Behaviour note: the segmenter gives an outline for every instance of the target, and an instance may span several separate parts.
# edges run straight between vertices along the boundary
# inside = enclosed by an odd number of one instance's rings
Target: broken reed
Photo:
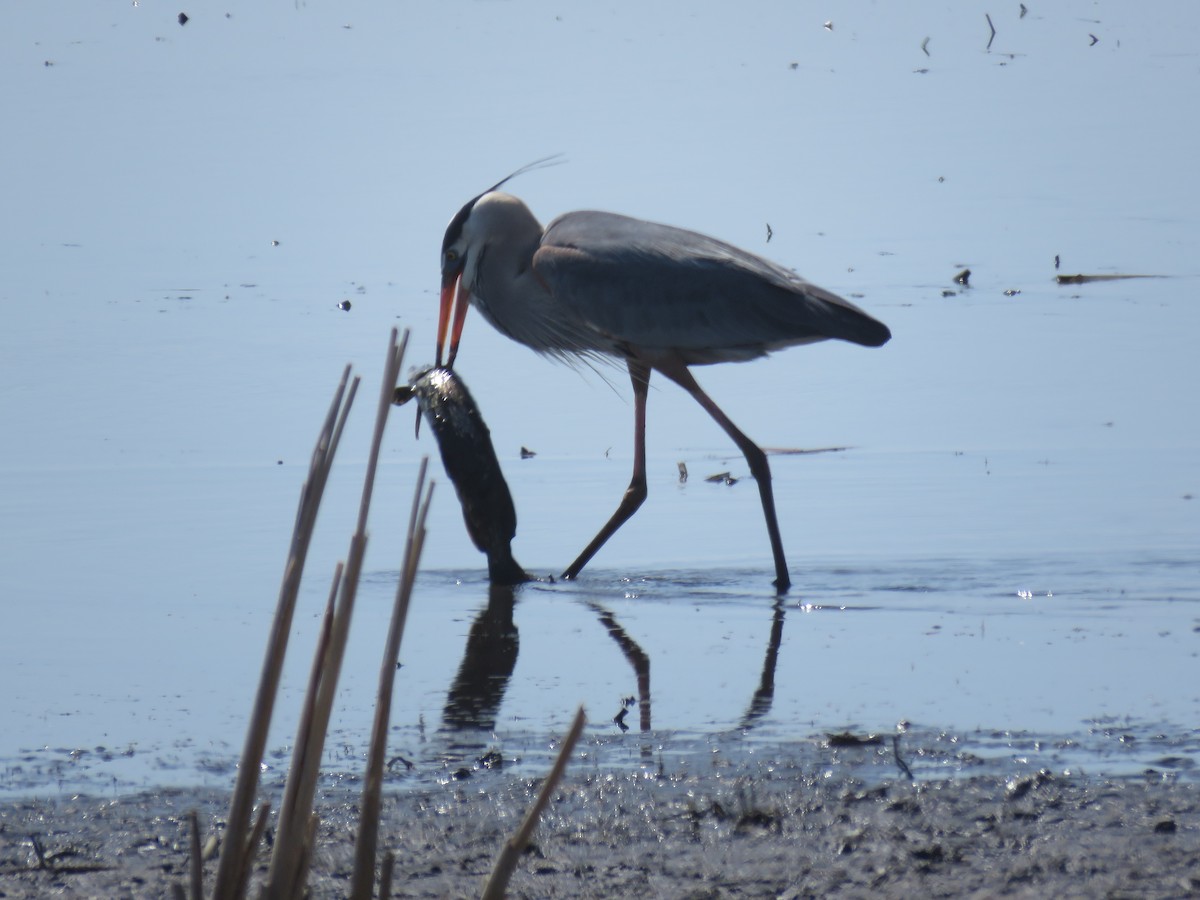
[[[408,337],[398,344],[396,329],[392,329],[371,448],[356,527],[345,566],[338,565],[320,637],[280,817],[265,897],[292,897],[302,892],[315,829],[312,807],[316,779],[366,545],[366,524],[385,423]],[[346,366],[320,432],[301,495],[279,597],[226,826],[224,846],[213,891],[214,898],[234,900],[245,895],[258,841],[265,823],[265,807],[259,811],[258,821],[251,827],[251,813],[301,579],[317,515],[335,453],[360,381]],[[201,885],[200,860],[193,853],[192,893]],[[410,531],[405,551],[419,553],[421,544]],[[405,571],[416,571],[417,559],[405,557]],[[418,527],[414,517],[409,528]]]
[[[506,843],[499,854],[491,875],[481,895],[482,900],[501,900],[505,897],[508,883],[522,854],[528,845],[542,813],[548,804],[551,795],[557,788],[586,722],[585,711],[581,705],[577,711],[568,733],[564,739],[551,771],[544,782],[533,805],[515,834]]]
[[[298,733],[280,812],[265,894],[267,900],[284,900],[302,893],[312,849],[310,835],[315,832],[313,804],[324,746],[353,613],[359,579],[368,541],[366,527],[383,434],[407,339],[398,346],[393,328],[377,407],[375,425],[365,474],[356,527],[351,539],[345,567],[334,602],[332,593],[326,615],[332,618],[327,641],[322,641],[314,660],[305,712]]]
[[[293,534],[258,688],[231,802],[213,896],[221,899],[241,897],[245,887],[240,875],[254,849],[248,843],[251,815],[261,765],[305,561],[310,545],[317,514],[339,440],[359,382],[357,377],[350,381],[350,369],[346,366],[314,448],[307,479],[302,487]]]
[[[261,895],[269,900],[297,900],[304,897],[318,821],[313,808],[315,788],[367,541],[366,525],[383,434],[409,335],[398,345],[396,329],[392,330],[357,523],[346,562],[336,565],[300,718],[292,763],[284,791],[267,879]],[[303,569],[323,492],[340,438],[359,383],[346,367],[319,435],[301,497],[265,659],[227,821],[224,846],[212,895],[215,900],[241,900],[247,892],[256,851],[266,827],[270,804],[262,803],[251,826],[251,813]],[[374,886],[383,772],[395,674],[407,615],[424,540],[433,483],[426,484],[428,458],[421,459],[405,545],[405,551],[383,658],[362,800],[351,900],[371,900]],[[582,707],[577,712],[552,769],[518,831],[503,847],[482,896],[501,897],[550,797],[560,781],[586,721]],[[193,812],[189,887],[192,900],[203,899],[203,868],[199,823]],[[395,854],[385,854],[380,874],[380,899],[390,898]],[[175,884],[175,896],[185,897],[183,884]]]

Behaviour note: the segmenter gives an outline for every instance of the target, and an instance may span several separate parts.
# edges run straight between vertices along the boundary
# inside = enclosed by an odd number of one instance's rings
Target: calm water
[[[0,445],[2,791],[16,793],[232,782],[307,457],[342,365],[352,361],[366,381],[322,513],[271,748],[288,746],[328,577],[351,531],[387,329],[411,327],[410,365],[428,361],[434,332],[437,251],[445,221],[466,199],[524,162],[561,150],[569,163],[513,183],[543,220],[572,208],[601,207],[698,228],[768,255],[864,305],[894,329],[882,351],[827,344],[697,376],[746,432],[767,447],[848,449],[771,459],[794,589],[778,604],[754,483],[705,484],[704,475],[747,470],[706,415],[670,384],[651,391],[650,500],[577,581],[490,594],[449,485],[439,486],[398,684],[393,752],[417,763],[411,781],[441,778],[493,747],[535,773],[579,702],[589,708],[588,763],[698,767],[735,754],[794,754],[814,765],[894,768],[889,744],[829,748],[828,733],[895,734],[918,776],[993,766],[1194,774],[1200,735],[1200,416],[1195,415],[1198,217],[1196,93],[1200,7],[1178,2],[1147,18],[1117,3],[1071,3],[993,15],[994,43],[982,14],[938,5],[842,4],[831,28],[788,3],[766,4],[751,18],[725,4],[557,8],[530,4],[279,4],[209,13],[104,2],[7,6],[0,15],[1,164],[11,177],[0,222],[0,408],[9,438]],[[571,372],[509,343],[472,317],[458,364],[490,424],[521,518],[514,553],[528,569],[549,575],[566,566],[611,511],[629,477],[631,409],[621,371]],[[418,458],[436,449],[404,409],[391,422],[372,518],[372,543],[330,748],[331,768],[355,772],[362,752]],[[1161,278],[1057,286],[1057,273],[1157,275]],[[610,719],[639,694],[622,731]]]

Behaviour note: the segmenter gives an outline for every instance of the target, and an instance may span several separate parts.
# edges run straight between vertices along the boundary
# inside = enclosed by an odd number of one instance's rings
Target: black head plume
[[[489,188],[466,203],[453,217],[446,230],[442,247],[442,253],[460,238],[463,226],[475,204],[482,196],[498,189],[514,178],[527,172],[564,163],[563,154],[557,153],[540,159],[525,165],[506,176]]]

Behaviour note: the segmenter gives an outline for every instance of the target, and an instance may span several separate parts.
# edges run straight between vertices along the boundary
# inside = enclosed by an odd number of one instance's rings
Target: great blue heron
[[[453,366],[468,306],[472,303],[497,330],[541,353],[557,357],[614,357],[625,360],[633,386],[635,424],[633,474],[616,512],[562,575],[573,579],[607,540],[640,506],[646,497],[645,416],[650,372],[657,370],[689,392],[733,440],[744,455],[758,485],[775,565],[777,590],[787,590],[790,580],[778,527],[767,459],[763,451],[740,431],[695,381],[688,366],[751,360],[778,349],[833,338],[868,346],[882,346],[892,335],[887,327],[853,304],[774,263],[703,234],[606,212],[584,211],[563,214],[544,229],[521,199],[498,190],[508,178],[466,203],[452,219],[444,236],[441,260],[442,281],[437,356],[439,366],[449,330],[448,366]]]

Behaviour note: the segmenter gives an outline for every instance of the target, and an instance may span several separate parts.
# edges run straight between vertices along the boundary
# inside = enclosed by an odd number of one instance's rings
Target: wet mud
[[[830,777],[774,760],[696,775],[590,771],[579,761],[551,804],[511,884],[511,897],[913,897],[1181,897],[1200,892],[1200,785],[1157,778],[1089,779],[1040,774],[876,783]],[[0,897],[163,897],[186,878],[190,810],[197,809],[205,839],[219,827],[229,798],[220,792],[164,790],[114,799],[77,798],[10,802],[0,808]],[[380,849],[395,852],[394,897],[476,896],[501,846],[531,802],[538,782],[498,772],[441,787],[385,794]],[[311,886],[313,898],[343,897],[349,888],[359,793],[352,785],[340,785],[319,797],[320,828]]]

